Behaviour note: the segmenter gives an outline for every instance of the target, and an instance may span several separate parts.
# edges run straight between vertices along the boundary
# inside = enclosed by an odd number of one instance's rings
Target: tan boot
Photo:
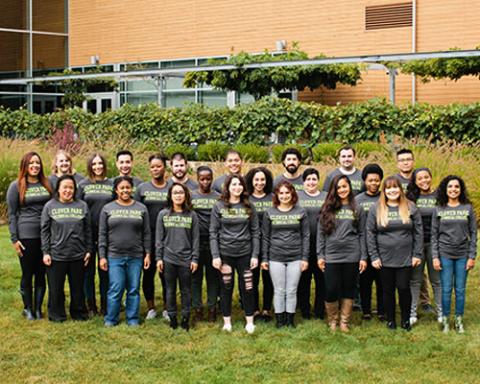
[[[334,301],[336,302],[325,302],[325,304],[327,315],[327,319],[329,327],[331,331],[336,331],[338,323],[339,311],[339,305],[338,301]]]
[[[340,326],[340,330],[343,332],[348,332],[349,330],[349,326],[352,313],[353,309],[353,299],[342,299],[341,301]]]

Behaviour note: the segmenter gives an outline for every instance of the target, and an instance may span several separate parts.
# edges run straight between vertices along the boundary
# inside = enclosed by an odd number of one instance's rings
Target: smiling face
[[[240,198],[244,190],[243,186],[239,179],[235,177],[234,177],[231,182],[228,188],[231,197],[238,199],[239,198]]]
[[[242,161],[240,157],[237,153],[229,153],[226,158],[225,162],[225,166],[231,174],[240,174],[241,172],[242,165]]]
[[[171,164],[172,172],[176,179],[181,180],[186,176],[187,170],[187,164],[185,160],[183,159],[172,159]]]
[[[36,178],[39,174],[41,169],[41,163],[39,158],[37,155],[33,155],[30,159],[28,164],[28,168],[27,170],[28,176]]]
[[[198,173],[198,183],[201,191],[205,193],[208,193],[211,189],[212,182],[213,180],[213,176],[211,172],[206,170]]]
[[[397,165],[400,172],[407,174],[411,173],[413,169],[414,165],[414,158],[412,154],[408,153],[404,153],[397,156]]]
[[[264,189],[266,184],[266,177],[264,173],[265,172],[258,171],[260,172],[256,172],[254,176],[253,175],[252,183],[254,190],[256,193],[260,194],[264,193]]]
[[[422,193],[429,193],[431,190],[432,182],[432,178],[429,172],[427,171],[420,171],[416,173],[415,179],[415,183]]]
[[[343,178],[338,181],[336,192],[339,198],[342,202],[348,202],[348,199],[351,191],[350,186],[348,182],[345,178]]]
[[[131,184],[127,181],[126,180],[122,180],[117,186],[116,190],[117,198],[122,201],[126,202],[130,201],[132,193],[133,188]]]
[[[161,179],[163,180],[165,173],[165,166],[164,162],[160,159],[155,158],[150,161],[149,168],[150,173],[152,178],[157,180]]]
[[[91,164],[92,170],[94,175],[99,177],[102,176],[103,176],[104,168],[104,164],[102,160],[99,156],[96,156],[92,161],[92,166]]]
[[[278,200],[282,206],[283,205],[287,206],[291,205],[292,199],[292,193],[289,188],[285,187],[287,186],[282,186],[278,191]]]
[[[65,154],[61,153],[57,155],[55,163],[55,166],[57,170],[57,173],[64,174],[71,174],[72,169],[71,171],[72,164]]]
[[[396,185],[391,185],[385,188],[385,195],[388,203],[389,202],[395,203],[399,202],[401,191],[401,187]]]
[[[176,185],[172,187],[171,195],[172,201],[175,207],[180,207],[184,204],[186,197],[184,189],[180,185]]]
[[[298,155],[292,154],[287,154],[283,162],[283,164],[285,168],[289,174],[294,175],[298,170],[300,166],[300,161],[297,156]]]
[[[69,202],[73,201],[73,199],[75,191],[75,185],[73,180],[66,179],[61,182],[58,188],[58,192],[60,201],[65,202]]]
[[[339,160],[340,165],[346,170],[351,170],[353,167],[355,156],[354,151],[351,149],[344,149],[340,151]]]
[[[131,173],[133,165],[133,162],[131,156],[127,154],[124,154],[119,156],[116,162],[116,166],[120,175],[125,176],[129,176]]]
[[[316,174],[309,174],[304,181],[304,188],[306,192],[310,193],[314,193],[318,191],[319,180]]]
[[[366,189],[369,194],[374,195],[378,193],[381,184],[381,180],[380,175],[373,173],[367,175],[365,179],[365,185]]]
[[[460,196],[461,190],[461,186],[459,180],[453,179],[448,182],[446,191],[447,195],[448,198],[452,200],[457,200]]]

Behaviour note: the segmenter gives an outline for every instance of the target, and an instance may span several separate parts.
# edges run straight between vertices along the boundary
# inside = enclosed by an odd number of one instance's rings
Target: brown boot
[[[353,309],[353,299],[342,299],[341,302],[340,326],[340,328],[341,332],[348,332],[349,330],[349,326],[352,313]]]
[[[197,322],[203,321],[204,317],[203,316],[203,308],[196,308],[194,311],[194,323],[199,323]]]
[[[339,305],[338,301],[334,301],[336,302],[325,302],[325,306],[327,314],[327,319],[329,327],[331,331],[336,331],[338,323],[339,311]]]

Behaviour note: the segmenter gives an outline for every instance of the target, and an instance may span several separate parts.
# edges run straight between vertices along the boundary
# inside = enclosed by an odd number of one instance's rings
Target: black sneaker
[[[181,324],[181,328],[187,331],[190,329],[189,320],[189,318],[187,317],[182,317]]]
[[[406,321],[402,321],[401,326],[401,328],[407,331],[411,331],[412,327],[411,329],[410,321],[408,320],[404,320]]]
[[[175,329],[179,328],[178,327],[178,323],[176,315],[175,317],[171,316],[173,317],[170,317],[170,328]]]
[[[397,326],[395,321],[388,321],[387,324],[386,323],[388,329],[394,330],[398,327]]]

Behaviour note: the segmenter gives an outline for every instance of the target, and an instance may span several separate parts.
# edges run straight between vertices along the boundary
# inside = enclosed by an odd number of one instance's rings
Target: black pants
[[[89,262],[85,268],[84,279],[84,293],[85,297],[88,302],[95,302],[95,273],[98,269],[99,283],[99,288],[101,300],[106,303],[107,292],[108,290],[108,271],[103,271],[99,266],[97,262],[98,246],[98,229],[93,229],[94,248],[96,251],[96,253],[91,255]]]
[[[148,269],[143,269],[142,286],[143,293],[146,301],[153,301],[155,296],[155,278],[157,269],[156,264],[155,252],[153,251],[151,254],[151,263]],[[166,283],[165,278],[164,273],[159,273],[159,277],[161,282],[162,288],[162,296],[164,307],[167,302]],[[152,244],[152,250],[156,249],[155,248],[155,244]]]
[[[314,311],[314,316],[318,318],[323,318],[325,312],[324,308],[325,296],[325,281],[324,274],[318,267],[316,254],[311,252],[310,256],[308,269],[302,273],[297,292],[297,303],[303,317],[309,317],[311,312],[310,300],[311,292],[311,282],[313,277],[315,284]],[[310,246],[315,250],[315,244]]]
[[[326,263],[325,272],[326,300],[328,302],[334,302],[343,299],[353,299],[355,294],[355,286],[357,281],[359,264],[357,263]]]
[[[86,319],[83,284],[84,280],[84,272],[83,259],[72,261],[58,261],[52,260],[52,264],[47,269],[49,293],[48,308],[48,316],[51,321],[66,321],[64,288],[66,275],[68,277],[70,292],[70,314],[72,319],[81,320]]]
[[[368,263],[366,270],[360,275],[360,293],[362,310],[363,314],[371,314],[372,286],[374,281],[376,288],[376,293],[377,315],[384,315],[383,294],[383,289],[381,280],[380,275],[380,271],[372,267],[370,259]]]
[[[260,311],[260,302],[259,304],[260,294],[259,289],[260,277],[261,275],[263,286],[263,296],[262,294],[263,302],[263,310],[268,311],[272,310],[273,292],[274,294],[273,286],[270,274],[268,270],[263,270],[259,267],[253,270],[254,294],[254,307],[255,311]]]
[[[395,289],[398,290],[400,309],[401,309],[401,318],[402,322],[409,320],[411,305],[411,295],[410,284],[412,269],[411,267],[396,268],[382,267],[380,270],[381,281],[382,279],[384,305],[387,321],[395,321],[395,310],[396,308]]]
[[[223,316],[227,317],[231,316],[232,308],[232,298],[234,286],[234,271],[237,271],[239,286],[244,310],[246,316],[253,316],[254,312],[254,299],[253,276],[252,270],[250,268],[250,255],[247,256],[235,257],[222,256],[221,281],[221,305]]]
[[[177,317],[177,306],[176,297],[177,279],[180,285],[181,301],[181,311],[182,317],[190,317],[191,289],[191,277],[192,275],[189,267],[184,267],[172,264],[173,263],[164,262],[164,273],[166,284],[167,307],[168,315],[171,317]]]
[[[220,291],[220,283],[218,270],[212,266],[212,259],[210,247],[205,245],[207,241],[203,241],[203,245],[201,238],[200,254],[198,268],[192,276],[192,305],[194,309],[202,309],[202,290],[204,271],[205,270],[207,293],[207,305],[210,310],[216,307]]]
[[[38,239],[22,239],[20,240],[24,247],[23,256],[19,258],[22,272],[20,284],[20,292],[24,301],[25,308],[33,309],[33,297],[32,288],[35,287],[35,296],[41,296],[40,305],[43,300],[43,296],[46,290],[45,266],[43,262],[43,254],[41,248],[41,241],[39,237]]]

